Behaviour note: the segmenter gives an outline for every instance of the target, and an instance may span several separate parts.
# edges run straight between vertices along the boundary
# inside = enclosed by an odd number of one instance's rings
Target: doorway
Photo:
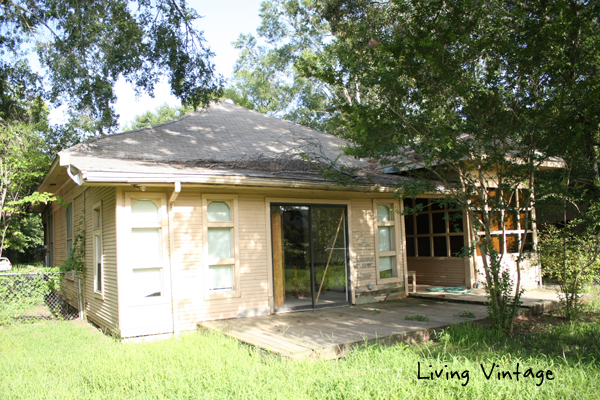
[[[271,204],[273,266],[274,310],[279,312],[335,306],[348,305],[350,300],[349,289],[347,223],[347,207],[339,205],[307,205]]]

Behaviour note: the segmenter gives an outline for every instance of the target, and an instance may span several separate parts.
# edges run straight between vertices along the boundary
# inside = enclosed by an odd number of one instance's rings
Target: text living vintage
[[[500,369],[500,365],[492,363],[491,367],[487,368],[482,364],[479,365],[486,380],[496,379],[499,380],[513,380],[517,382],[531,379],[535,381],[537,386],[541,386],[545,380],[555,380],[553,371],[549,370],[539,370],[535,371],[531,368],[525,368],[521,369],[520,363],[517,363],[514,371]],[[421,369],[421,365],[418,361],[417,372],[417,376],[418,380],[436,380],[441,379],[452,380],[450,379],[465,380],[461,383],[464,387],[470,382],[470,370],[459,371],[447,370],[448,366],[444,364],[444,368],[432,370],[432,364]]]

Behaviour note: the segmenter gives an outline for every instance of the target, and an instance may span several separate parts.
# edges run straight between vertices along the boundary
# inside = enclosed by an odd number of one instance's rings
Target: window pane
[[[95,273],[96,277],[95,282],[95,288],[98,292],[102,290],[101,267],[101,261],[102,257],[101,250],[101,243],[100,236],[96,235],[94,238],[94,247],[95,261],[96,269]]]
[[[94,228],[94,229],[102,227],[101,226],[101,218],[100,209],[97,209],[93,210]]]
[[[209,290],[215,291],[226,290],[233,290],[233,265],[214,265],[209,267],[209,277],[208,275]]]
[[[518,229],[517,224],[516,212],[506,212],[505,215],[505,229],[508,230],[514,230]]]
[[[392,257],[380,257],[379,260],[380,274],[380,278],[388,278],[395,277],[394,268],[393,269],[395,257],[391,256]]]
[[[435,237],[433,238],[434,248],[434,256],[437,257],[447,257],[447,248],[446,237],[444,236],[442,237]]]
[[[511,235],[506,235],[506,241],[507,253],[518,253],[519,251],[519,245],[518,236],[520,235],[514,234],[509,234]]]
[[[153,201],[149,200],[138,200],[134,202],[131,209],[133,222],[139,222],[146,223],[159,222],[160,220],[158,209],[157,205]]]
[[[394,251],[393,240],[393,233],[392,228],[394,227],[388,226],[383,227],[378,227],[379,249],[380,252],[387,251]]]
[[[419,198],[415,200],[415,206],[421,205],[422,207],[422,211],[428,211],[430,203],[430,199],[427,199]]]
[[[157,297],[162,295],[162,268],[156,268],[152,269],[133,269],[134,284],[131,287],[133,298],[138,299],[153,297]]]
[[[411,235],[414,234],[414,216],[412,215],[407,215],[404,217],[405,223],[405,230],[407,235]]]
[[[73,242],[70,238],[68,241],[67,239],[66,246],[67,254],[67,258],[69,258],[71,257],[72,247],[72,242]]]
[[[210,262],[214,262],[214,260],[232,258],[232,228],[208,228],[208,253]]]
[[[502,236],[500,235],[492,235],[492,241],[493,247],[496,252],[496,253],[501,254],[503,253],[503,243]]]
[[[451,254],[450,255],[451,257],[455,257],[459,256],[462,251],[462,249],[464,246],[464,237],[462,236],[450,236],[450,250]]]
[[[409,198],[405,199],[404,200],[404,207],[407,207],[412,208],[413,206],[413,199]]]
[[[441,212],[437,212],[439,213],[433,213],[432,216],[432,223],[433,233],[446,233],[446,228],[445,213]]]
[[[525,238],[524,251],[532,251],[533,249],[533,235],[532,233],[528,233]],[[525,235],[521,235],[521,240],[523,240],[523,236]]]
[[[72,221],[73,223],[72,214],[72,208],[73,210],[72,203],[67,206],[66,213],[66,237],[68,238],[72,238]]]
[[[411,237],[407,238],[406,239],[406,245],[407,257],[413,257],[416,255],[415,250],[415,238]]]
[[[136,260],[149,261],[157,261],[161,259],[161,250],[160,252],[161,245],[160,230],[159,228],[139,229],[134,228],[132,231],[131,252],[136,256]]]
[[[532,229],[532,220],[531,213],[529,210],[528,212],[520,214],[520,229],[523,230],[527,229],[530,230]]]
[[[378,205],[377,208],[377,220],[380,221],[390,221],[392,220],[390,208],[386,205]]]
[[[429,224],[429,215],[431,214],[421,214],[417,215],[417,234],[421,235],[424,234],[428,234],[430,233]]]
[[[431,251],[430,238],[428,237],[421,237],[417,239],[418,247],[418,256],[421,257],[427,257],[431,256]]]
[[[230,208],[228,204],[222,201],[213,201],[208,204],[207,210],[208,218],[207,216],[209,222],[218,222],[231,221],[231,215]]]
[[[452,232],[462,233],[463,231],[463,223],[462,212],[458,211],[459,212],[450,212],[449,215],[449,231]]]

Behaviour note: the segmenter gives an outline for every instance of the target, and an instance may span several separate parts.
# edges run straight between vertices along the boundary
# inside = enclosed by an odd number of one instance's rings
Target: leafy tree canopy
[[[321,19],[315,8],[317,1],[283,0],[271,0],[262,2],[260,13],[262,23],[257,29],[258,38],[250,34],[242,34],[234,44],[241,52],[234,68],[234,76],[225,95],[239,105],[324,131],[331,131],[330,114],[334,99],[345,94],[325,82],[314,78],[300,75],[296,68],[296,61],[302,57],[315,57],[323,52],[324,44],[332,40],[328,22]],[[265,45],[259,45],[260,38],[264,41]]]
[[[124,126],[123,131],[127,131],[139,129],[153,126],[173,120],[193,111],[193,108],[189,106],[178,106],[172,107],[165,103],[158,107],[153,111],[148,111],[140,115],[137,115],[131,123]]]
[[[299,57],[294,68],[304,76],[315,78],[338,91],[353,89],[353,96],[336,99],[334,119],[338,134],[350,140],[349,153],[361,157],[373,157],[404,174],[437,181],[444,185],[413,185],[410,180],[400,190],[405,197],[427,190],[447,195],[468,211],[472,239],[471,252],[477,244],[481,250],[490,298],[492,319],[502,330],[509,330],[519,303],[519,275],[514,280],[517,295],[513,297],[509,279],[502,271],[503,245],[494,245],[493,236],[508,227],[510,215],[522,215],[530,205],[529,200],[517,203],[514,195],[518,188],[533,186],[534,176],[543,161],[552,155],[562,156],[568,148],[588,162],[593,172],[597,161],[600,87],[598,77],[600,35],[598,28],[598,5],[589,1],[565,0],[552,2],[484,0],[434,1],[406,0],[379,1],[361,0],[324,0],[315,4],[315,9],[328,23],[334,38],[320,53]],[[518,263],[522,261],[524,240],[520,240]]]
[[[77,122],[85,121],[83,128],[98,134],[112,133],[116,130],[118,117],[113,108],[115,101],[114,85],[121,76],[134,86],[137,93],[153,93],[154,86],[163,75],[168,78],[172,93],[186,105],[197,107],[206,104],[219,93],[223,79],[216,74],[211,60],[212,54],[206,45],[201,32],[194,27],[194,23],[199,17],[195,10],[189,8],[184,0],[140,0],[136,1],[110,0],[99,1],[49,0],[35,1],[4,0],[0,4],[0,87],[2,91],[0,114],[5,120],[18,114],[23,102],[42,95],[54,105],[68,104],[72,116],[71,128],[83,126]],[[25,62],[23,56],[34,48],[45,76],[44,82]]]

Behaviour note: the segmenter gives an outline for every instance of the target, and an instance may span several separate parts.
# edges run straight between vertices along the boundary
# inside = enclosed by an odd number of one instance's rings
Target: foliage
[[[25,231],[18,229],[23,226],[21,221],[30,205],[41,202],[47,202],[54,198],[47,193],[32,193],[50,165],[48,155],[45,151],[44,141],[39,129],[45,122],[33,123],[14,121],[0,121],[0,248],[0,252],[3,251],[6,235],[10,228],[11,236],[15,238],[20,237],[22,243],[27,241],[34,242],[40,239],[32,237],[28,239],[24,238]],[[18,241],[12,240],[8,245],[18,246]]]
[[[327,22],[319,18],[315,11],[314,7],[317,2],[312,0],[270,0],[262,2],[260,13],[261,23],[257,30],[258,37],[248,34],[241,34],[234,45],[240,52],[234,70],[234,76],[225,92],[224,97],[231,99],[238,105],[323,131],[330,131],[330,112],[333,98],[340,95],[325,83],[316,79],[300,75],[295,66],[297,60],[301,57],[312,57],[322,53],[324,44],[330,40],[331,34]],[[259,39],[264,41],[265,45],[259,45]]]
[[[222,78],[215,74],[211,59],[213,55],[206,46],[202,34],[193,26],[200,16],[182,0],[132,1],[113,0],[107,1],[46,0],[34,2],[22,0],[11,0],[0,3],[0,51],[3,55],[3,61],[0,65],[0,86],[4,95],[0,110],[15,109],[25,97],[45,92],[45,87],[49,88],[46,95],[53,105],[65,104],[69,106],[72,121],[85,119],[89,130],[96,134],[113,133],[117,126],[117,116],[113,108],[115,101],[114,86],[120,76],[133,85],[137,93],[145,92],[152,95],[155,85],[162,76],[168,77],[172,93],[185,104],[194,107],[205,105],[220,92]],[[40,76],[32,71],[22,57],[34,48],[48,85],[42,85]],[[11,93],[7,102],[7,93]]]
[[[123,132],[150,127],[173,120],[193,111],[193,108],[189,106],[178,106],[172,107],[165,103],[158,107],[153,111],[148,111],[142,115],[137,115],[131,123],[123,127]]]
[[[59,275],[54,271],[46,271],[35,273],[23,273],[0,276],[0,318],[0,326],[26,322],[37,322],[41,320],[69,317],[68,307],[54,288],[59,280]]]
[[[454,315],[455,317],[466,318],[476,318],[476,316],[473,312],[467,311],[463,311],[459,313]]]
[[[22,255],[25,253],[31,254],[38,248],[44,244],[43,239],[44,235],[42,222],[40,214],[25,214],[22,218],[14,219],[8,229],[5,240],[3,251],[10,251],[13,255],[19,253]],[[11,255],[10,257],[13,264],[19,263],[17,259]]]
[[[560,320],[545,317],[550,323],[539,325],[537,319],[518,324],[517,334],[511,338],[485,326],[462,324],[446,328],[438,341],[420,345],[400,344],[393,346],[366,343],[357,347],[347,356],[336,361],[316,359],[292,360],[271,355],[226,336],[209,332],[196,331],[163,341],[123,344],[103,334],[90,326],[65,322],[13,326],[0,328],[0,365],[4,366],[0,389],[6,398],[23,399],[45,397],[66,399],[147,398],[229,398],[293,399],[306,398],[332,399],[467,398],[481,399],[502,397],[519,399],[564,398],[597,399],[600,376],[600,349],[599,336],[600,308],[587,309],[586,318],[561,325]],[[536,386],[539,380],[526,379],[484,379],[480,364],[489,370],[494,362],[502,370],[515,370],[517,362],[522,367],[553,371],[555,379]],[[434,381],[417,380],[418,362],[423,374],[444,368],[444,376]],[[464,380],[445,379],[445,371],[470,371],[470,382],[463,387]],[[81,365],[86,365],[86,373],[81,373]]]
[[[570,320],[578,316],[582,307],[582,290],[583,286],[592,282],[594,278],[600,278],[600,244],[598,236],[594,234],[584,234],[573,231],[573,223],[562,229],[558,229],[553,226],[548,226],[540,235],[540,258],[544,271],[544,275],[551,279],[556,279],[559,284],[565,306],[566,317]]]
[[[420,315],[416,314],[418,315],[414,315],[408,316],[410,315],[405,315],[405,320],[414,320],[422,322],[425,322],[429,321],[428,317],[426,316]]]
[[[407,176],[416,177],[398,188],[404,198],[425,192],[445,195],[467,211],[473,241],[468,252],[472,255],[477,245],[481,251],[493,319],[502,331],[510,331],[519,306],[520,286],[520,266],[524,259],[531,219],[526,211],[533,205],[533,197],[516,204],[517,189],[533,187],[535,174],[547,157],[557,154],[556,137],[567,138],[575,120],[590,132],[597,130],[598,84],[598,6],[576,1],[543,2],[517,1],[513,2],[468,0],[431,2],[418,0],[375,2],[364,0],[324,0],[317,5],[318,11],[329,24],[334,37],[319,56],[299,57],[295,67],[305,76],[315,78],[339,90],[353,88],[352,101],[337,101],[335,107],[336,133],[352,142],[346,153],[359,157],[371,157]],[[513,280],[502,272],[503,245],[494,247],[494,238],[517,218],[527,228],[517,247],[517,275]]]

